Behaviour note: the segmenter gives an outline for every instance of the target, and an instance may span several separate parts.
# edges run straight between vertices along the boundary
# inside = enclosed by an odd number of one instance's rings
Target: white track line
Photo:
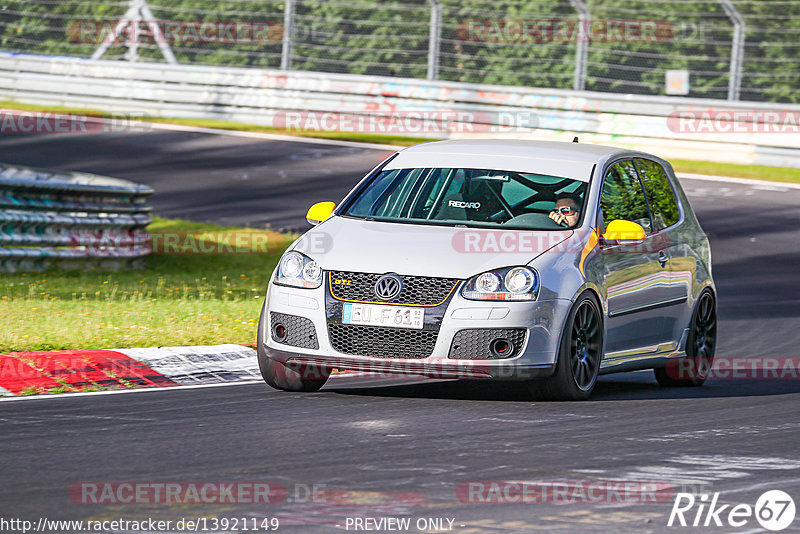
[[[784,480],[756,483],[748,486],[731,489],[725,489],[724,494],[747,492],[751,492],[754,491],[776,489],[776,486],[781,486],[777,489],[784,489],[788,486],[800,482],[800,478],[792,478],[794,479]]]
[[[331,139],[275,134],[260,132],[220,129],[165,123],[142,121],[147,123],[155,130],[161,130],[187,132],[266,140],[291,142],[322,145],[338,146],[379,150],[388,152],[403,150],[405,146]],[[767,180],[758,180],[734,177],[705,175],[690,173],[676,173],[678,178],[755,185],[769,184],[788,189],[800,189],[800,184]],[[88,122],[110,122],[110,119],[94,117],[85,117]]]
[[[765,189],[776,190],[800,189],[800,184],[796,183],[782,182],[766,180],[760,180],[721,176],[713,176],[689,173],[676,173],[676,176],[680,179],[700,180],[705,181],[722,182],[742,184],[754,186],[760,186]]]
[[[131,393],[140,393],[160,391],[179,391],[191,389],[262,384],[269,391],[273,390],[262,380],[246,380],[244,381],[202,384],[149,387],[88,392],[81,392],[50,394],[0,396],[0,403],[6,402],[32,400],[61,399],[87,396],[106,395],[111,395]],[[335,380],[354,377],[355,373],[335,373],[330,376],[329,380]]]
[[[189,132],[268,140],[292,142],[373,149],[389,152],[403,150],[404,146],[329,139],[296,136],[232,130],[217,129],[161,123],[151,123],[154,129]],[[765,180],[760,180],[722,176],[716,176],[688,173],[677,173],[678,178],[743,184],[750,185],[775,186],[788,189],[800,189],[800,184]]]
[[[406,147],[384,144],[350,141],[320,138],[275,134],[259,132],[230,130],[209,128],[161,123],[151,123],[154,129],[200,133],[267,140],[295,142],[301,143],[340,146],[382,150],[388,152],[400,150]]]
[[[251,381],[228,382],[220,383],[170,386],[155,387],[87,392],[62,393],[54,394],[46,394],[0,397],[0,403],[17,401],[34,400],[61,399],[88,396],[109,395],[163,391],[181,391],[191,389],[246,385],[259,384],[260,383],[269,388],[263,381],[257,380],[249,380]]]

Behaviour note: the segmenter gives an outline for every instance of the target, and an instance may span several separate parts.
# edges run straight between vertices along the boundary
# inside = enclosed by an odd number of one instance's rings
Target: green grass
[[[675,170],[679,172],[721,176],[725,176],[793,183],[800,183],[800,169],[796,168],[772,167],[767,166],[721,163],[675,159],[671,159],[670,162]]]
[[[142,270],[109,273],[76,271],[54,271],[5,275],[0,290],[0,352],[70,349],[113,348],[233,343],[254,343],[258,316],[269,277],[282,252],[294,236],[262,230],[223,227],[215,225],[163,219],[157,219],[148,229],[153,233],[206,233],[245,232],[269,236],[268,247],[258,247],[261,252],[225,254],[155,254],[149,258],[147,267]]]
[[[407,146],[423,142],[431,141],[434,139],[400,136],[362,133],[307,131],[287,130],[236,122],[199,119],[149,118],[146,119],[153,122],[227,130],[248,131],[317,138]],[[800,169],[792,168],[775,167],[677,159],[669,160],[677,172],[681,172],[795,183],[800,183]],[[10,101],[0,101],[0,108],[34,111],[69,113],[80,115],[103,117],[111,117],[111,114],[97,110],[21,104]]]

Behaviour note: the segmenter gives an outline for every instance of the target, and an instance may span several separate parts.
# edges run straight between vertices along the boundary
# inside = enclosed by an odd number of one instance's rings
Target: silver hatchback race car
[[[716,299],[709,244],[668,162],[646,153],[595,145],[511,140],[455,140],[421,144],[397,152],[368,174],[337,207],[331,201],[314,204],[306,217],[315,226],[286,250],[271,278],[258,327],[257,352],[263,378],[272,387],[293,391],[313,391],[323,386],[333,369],[446,378],[478,378],[525,381],[533,392],[554,399],[585,399],[591,394],[599,374],[653,368],[661,385],[702,385],[713,360],[716,332]]]

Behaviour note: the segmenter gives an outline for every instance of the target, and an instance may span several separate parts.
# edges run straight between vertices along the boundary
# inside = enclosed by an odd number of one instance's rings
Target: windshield
[[[372,220],[523,229],[550,230],[575,227],[582,213],[587,183],[574,179],[531,173],[481,169],[415,168],[384,170],[362,189],[346,206],[342,215]],[[571,217],[558,217],[553,210],[558,204],[560,212],[572,213]],[[573,206],[572,212],[561,206]]]

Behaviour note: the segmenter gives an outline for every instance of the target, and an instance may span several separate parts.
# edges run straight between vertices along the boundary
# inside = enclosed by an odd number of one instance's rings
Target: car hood
[[[496,268],[527,264],[539,255],[571,237],[575,233],[571,230],[548,231],[485,229],[381,222],[337,217],[332,217],[305,234],[293,244],[293,249],[304,253],[316,261],[326,270],[380,273],[391,272],[407,275],[465,278]]]

